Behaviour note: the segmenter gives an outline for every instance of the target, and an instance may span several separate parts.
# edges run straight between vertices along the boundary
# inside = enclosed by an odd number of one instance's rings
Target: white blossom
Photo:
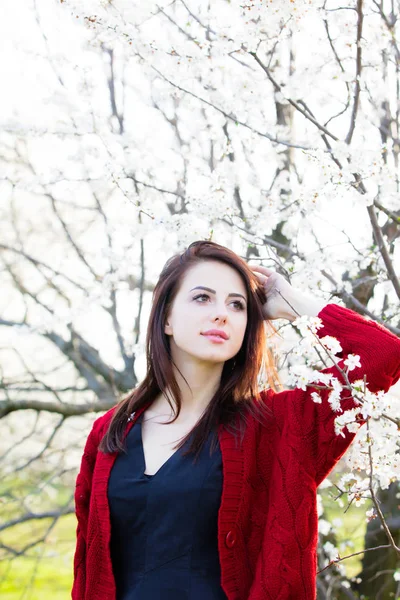
[[[347,367],[349,371],[353,370],[354,368],[362,366],[361,365],[360,361],[360,357],[359,355],[349,354],[347,358],[344,361],[344,363]]]
[[[337,412],[342,410],[340,403],[341,394],[343,387],[337,378],[333,377],[331,379],[331,385],[334,389],[329,392],[328,401],[331,406],[333,411]]]
[[[338,549],[330,542],[328,541],[323,544],[323,548],[325,552],[328,556],[330,561],[334,561],[339,559],[339,553]]]
[[[331,530],[331,525],[327,520],[323,519],[319,519],[318,524],[318,530],[321,535],[326,536]]]
[[[321,376],[320,372],[306,365],[296,364],[291,367],[289,374],[289,383],[305,391],[307,389],[307,385],[320,380]]]
[[[342,348],[340,343],[337,339],[332,336],[325,336],[321,338],[320,339],[321,343],[328,348],[328,349],[331,353],[335,355],[341,352]]]
[[[304,337],[312,333],[316,333],[317,330],[323,326],[322,320],[318,317],[312,317],[305,315],[301,315],[303,316],[298,317],[293,321],[293,325],[294,325],[300,330],[300,334]]]
[[[359,407],[354,409],[346,410],[342,414],[335,417],[335,422],[334,426],[336,435],[340,435],[345,438],[345,434],[342,432],[345,426],[350,433],[356,433],[360,427],[360,423],[356,422],[356,418],[360,411]]]
[[[376,508],[372,508],[366,511],[366,521],[369,522],[377,517],[377,515],[375,509]]]
[[[363,400],[361,408],[361,411],[364,418],[371,417],[377,419],[384,413],[388,406],[390,401],[388,396],[381,390],[376,393],[372,393],[367,389],[363,396]]]
[[[311,399],[312,397],[313,402],[318,403],[322,403],[322,399],[320,395],[316,392],[312,392],[311,395]]]

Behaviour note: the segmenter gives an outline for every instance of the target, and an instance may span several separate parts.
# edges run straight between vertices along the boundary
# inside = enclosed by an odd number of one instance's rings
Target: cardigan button
[[[233,547],[235,545],[237,537],[236,533],[234,530],[230,530],[227,534],[225,540],[226,546],[229,548]]]

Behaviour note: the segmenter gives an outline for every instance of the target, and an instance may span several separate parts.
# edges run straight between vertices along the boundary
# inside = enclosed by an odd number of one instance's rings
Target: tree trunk
[[[394,572],[400,568],[400,559],[392,547],[365,553],[362,562],[362,569],[358,577],[362,580],[357,586],[357,590],[369,600],[388,600],[395,599],[398,584],[393,577]],[[380,490],[377,496],[388,525],[397,546],[400,544],[400,485],[398,481],[392,483],[387,490]],[[365,549],[388,544],[389,542],[378,518],[368,522],[365,537]]]

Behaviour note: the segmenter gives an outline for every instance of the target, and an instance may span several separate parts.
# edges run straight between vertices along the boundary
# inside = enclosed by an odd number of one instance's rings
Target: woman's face
[[[236,355],[239,351],[243,341],[247,323],[247,294],[245,286],[238,272],[226,264],[211,260],[206,262],[202,262],[189,269],[181,282],[179,290],[173,302],[165,327],[165,333],[170,336],[170,346],[173,359],[190,356],[199,360],[212,363],[223,363]],[[214,340],[204,334],[211,329],[219,330],[225,333],[228,339],[224,340]]]

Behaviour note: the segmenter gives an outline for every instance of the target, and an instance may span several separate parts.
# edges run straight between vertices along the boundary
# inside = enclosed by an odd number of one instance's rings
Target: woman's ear
[[[169,323],[168,319],[167,319],[165,324],[164,331],[167,335],[172,335],[172,328],[170,324]]]

